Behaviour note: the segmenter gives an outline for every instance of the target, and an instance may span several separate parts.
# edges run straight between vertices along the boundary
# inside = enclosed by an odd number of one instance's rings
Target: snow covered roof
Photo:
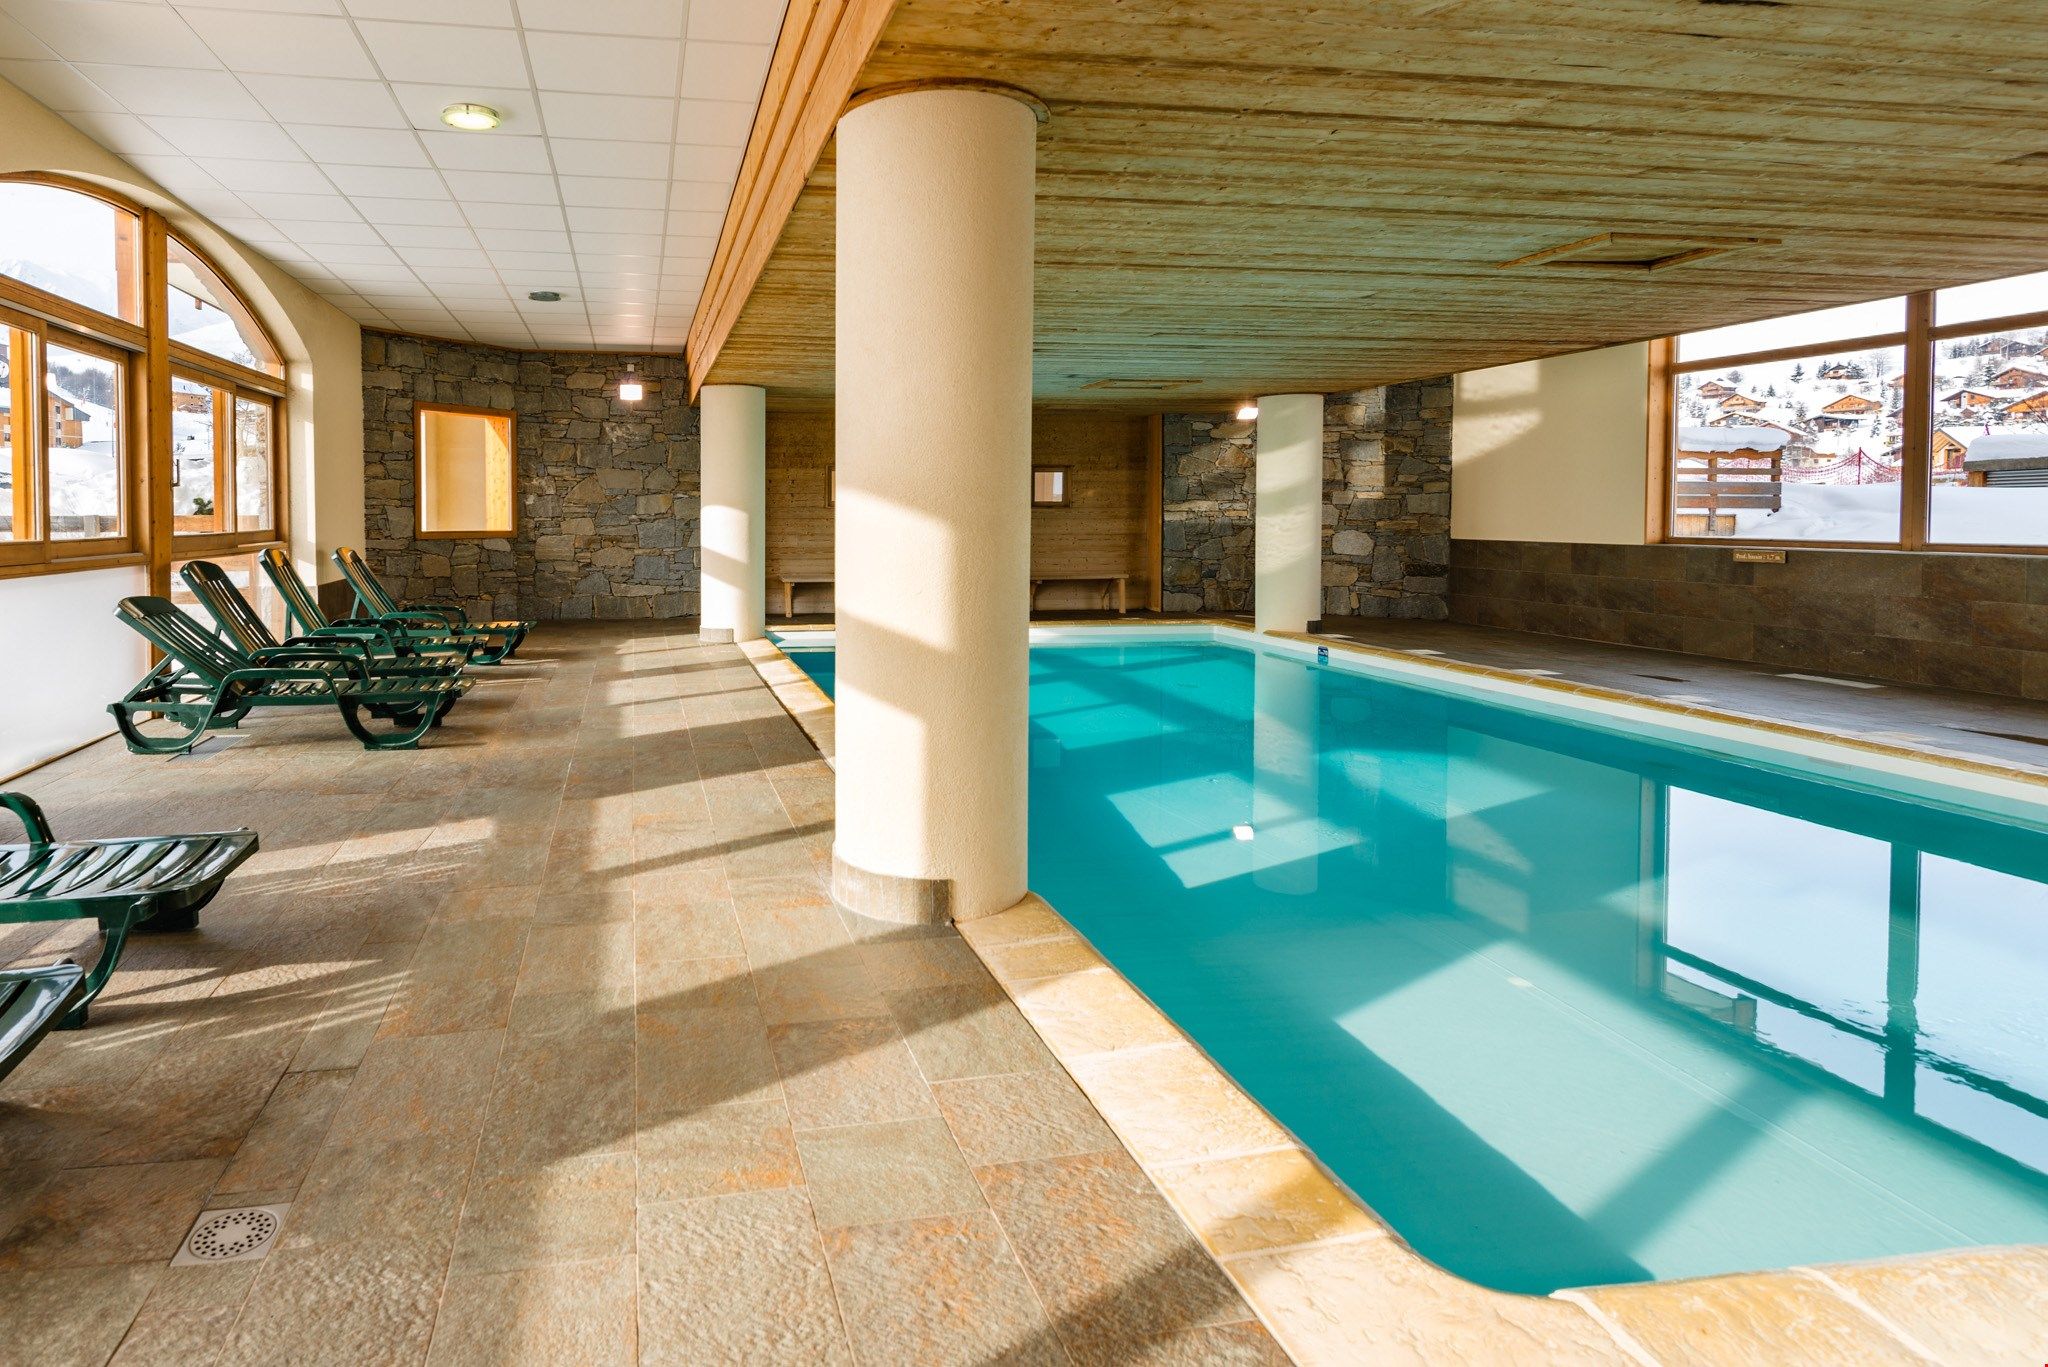
[[[1725,427],[1683,426],[1677,430],[1678,447],[1681,452],[1716,453],[1744,450],[1771,451],[1781,450],[1791,439],[1791,434],[1773,427]]]
[[[2048,429],[2019,431],[1996,431],[1978,436],[1970,444],[1964,463],[1967,468],[2001,467],[2008,462],[2025,462],[2048,461]]]

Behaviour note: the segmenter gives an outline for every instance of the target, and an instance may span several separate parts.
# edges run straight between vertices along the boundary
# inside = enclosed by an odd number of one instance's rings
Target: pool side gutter
[[[1960,1365],[2039,1357],[2034,1308],[2048,1301],[2048,1247],[1972,1248],[1879,1261],[1520,1295],[1486,1289],[1439,1268],[1407,1245],[1051,907],[1035,895],[1001,914],[957,924],[957,929],[1282,1346],[1302,1364],[1411,1361],[1635,1364],[1926,1361]],[[1779,740],[1854,748],[1882,761],[1953,768],[1971,790],[2020,784],[2040,803],[2048,776],[1980,761],[1485,667],[1294,633],[1254,634],[1235,622],[1193,618],[1176,626],[1209,626],[1247,643],[1282,641],[1374,658],[1410,678],[1432,671],[1501,686],[1576,695],[1579,703],[1680,714],[1698,724],[1754,728]],[[772,641],[742,646],[761,677],[830,763],[834,704]],[[1103,625],[1143,632],[1139,625],[1107,618]]]

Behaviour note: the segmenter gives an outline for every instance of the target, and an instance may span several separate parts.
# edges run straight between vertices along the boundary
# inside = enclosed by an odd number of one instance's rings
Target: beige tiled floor
[[[54,1036],[0,1088],[0,1340],[9,1359],[41,1363],[1274,1362],[1281,1356],[1240,1298],[959,939],[852,921],[824,896],[832,808],[830,773],[737,652],[652,626],[544,629],[418,753],[365,754],[331,717],[262,718],[188,759],[141,759],[105,742],[19,781],[70,835],[254,825],[265,846],[190,932],[137,942],[87,1030]],[[290,1202],[284,1235],[264,1262],[173,1270],[168,1262],[198,1212],[227,1205]],[[90,943],[80,926],[0,932],[0,962],[42,962]]]

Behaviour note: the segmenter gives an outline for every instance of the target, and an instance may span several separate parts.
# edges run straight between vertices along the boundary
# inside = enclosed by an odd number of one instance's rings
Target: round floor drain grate
[[[277,1216],[268,1210],[252,1208],[215,1213],[201,1220],[189,1237],[187,1248],[193,1258],[203,1261],[224,1261],[244,1258],[264,1247],[278,1232],[280,1224]]]

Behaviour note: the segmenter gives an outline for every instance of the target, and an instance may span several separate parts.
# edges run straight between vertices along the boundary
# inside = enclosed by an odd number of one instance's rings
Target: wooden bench
[[[834,584],[834,576],[830,571],[780,576],[778,582],[782,585],[783,603],[783,617],[788,618],[793,617],[795,595],[799,586],[808,585],[829,587]]]
[[[1081,583],[1102,585],[1103,605],[1107,609],[1113,594],[1116,611],[1120,614],[1127,613],[1127,590],[1128,576],[1121,574],[1083,574],[1079,575],[1034,575],[1031,580],[1030,595],[1030,610],[1037,611],[1040,589],[1047,584]]]

